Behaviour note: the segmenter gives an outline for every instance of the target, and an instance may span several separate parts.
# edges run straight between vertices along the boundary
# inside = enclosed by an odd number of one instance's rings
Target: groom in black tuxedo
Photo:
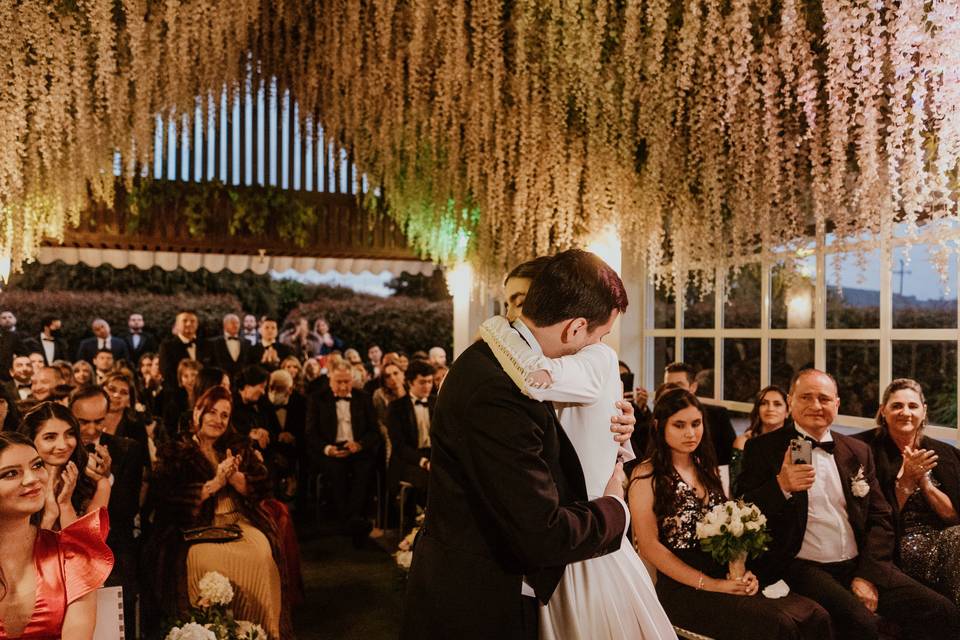
[[[864,442],[829,430],[840,408],[837,387],[831,375],[811,368],[798,372],[791,385],[789,404],[795,424],[747,441],[739,484],[745,499],[756,504],[767,517],[773,542],[757,570],[766,583],[782,577],[793,590],[818,602],[831,614],[838,639],[877,639],[880,616],[894,620],[902,629],[904,638],[957,638],[960,633],[960,615],[952,602],[902,573],[893,563],[894,527],[890,509],[877,482],[872,452]],[[792,464],[790,441],[797,438],[807,439],[813,444],[811,464]]]
[[[623,474],[619,464],[602,498],[587,502],[582,470],[575,450],[559,426],[553,406],[527,398],[506,374],[487,345],[479,340],[456,359],[443,385],[432,420],[429,488],[425,524],[416,542],[406,596],[401,638],[409,640],[491,638],[506,640],[537,637],[537,601],[547,603],[568,564],[618,550],[629,517],[623,498]],[[571,354],[601,339],[628,304],[622,282],[615,272],[593,254],[573,249],[553,257],[528,291],[521,318],[548,358]]]

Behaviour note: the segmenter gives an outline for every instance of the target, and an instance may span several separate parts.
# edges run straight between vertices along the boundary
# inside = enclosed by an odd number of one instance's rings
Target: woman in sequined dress
[[[728,638],[775,639],[810,639],[831,638],[830,617],[825,610],[813,601],[793,593],[779,599],[768,599],[760,594],[757,578],[749,572],[741,579],[727,579],[726,569],[701,550],[695,526],[711,508],[725,501],[712,447],[700,445],[711,442],[699,400],[683,388],[665,392],[654,406],[649,458],[634,470],[628,488],[633,533],[641,556],[653,564],[659,572],[656,588],[661,603],[673,623],[685,629],[720,640]]]
[[[960,520],[957,513],[960,502],[960,452],[952,446],[923,435],[926,413],[926,404],[921,386],[912,379],[898,379],[891,382],[884,392],[877,416],[878,429],[856,436],[869,443],[874,453],[878,481],[894,513],[897,537],[897,561],[905,573],[936,590],[960,605]]]

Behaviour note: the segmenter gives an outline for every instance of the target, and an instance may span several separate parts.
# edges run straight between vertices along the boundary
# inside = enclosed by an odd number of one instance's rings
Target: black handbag
[[[217,543],[230,542],[242,538],[242,530],[238,525],[234,524],[218,526],[212,525],[186,529],[182,529],[183,541],[189,544],[200,543]]]

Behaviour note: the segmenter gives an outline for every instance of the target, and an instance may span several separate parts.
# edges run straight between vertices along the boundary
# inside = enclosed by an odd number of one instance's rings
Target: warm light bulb
[[[611,224],[603,229],[600,233],[595,236],[587,246],[586,250],[592,252],[598,256],[619,274],[621,273],[622,265],[622,253],[621,242],[616,225]]]
[[[469,263],[461,262],[446,273],[446,280],[449,293],[456,298],[460,296],[468,298],[472,292],[473,284],[473,270]]]

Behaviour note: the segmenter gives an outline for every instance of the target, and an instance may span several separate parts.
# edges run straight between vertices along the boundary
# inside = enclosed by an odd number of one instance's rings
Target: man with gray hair
[[[240,319],[235,313],[224,314],[222,323],[223,329],[222,335],[212,338],[209,343],[207,365],[220,368],[224,371],[233,379],[249,359],[250,343],[240,337]]]
[[[434,367],[447,367],[447,355],[443,347],[435,346],[428,351],[429,361]]]
[[[113,355],[115,363],[121,360],[130,361],[130,355],[126,343],[121,339],[112,336],[109,323],[101,318],[95,318],[91,324],[91,329],[94,336],[81,341],[77,353],[76,360],[85,360],[92,364],[97,353],[103,350],[109,350]]]
[[[304,431],[306,419],[306,398],[295,389],[293,379],[290,373],[283,369],[277,369],[270,374],[267,390],[269,405],[268,419],[270,424],[269,430],[276,436],[271,451],[271,472],[275,474],[275,481],[278,497],[289,500],[297,494],[298,480],[297,476],[298,462],[301,469],[306,463],[304,440]]]

